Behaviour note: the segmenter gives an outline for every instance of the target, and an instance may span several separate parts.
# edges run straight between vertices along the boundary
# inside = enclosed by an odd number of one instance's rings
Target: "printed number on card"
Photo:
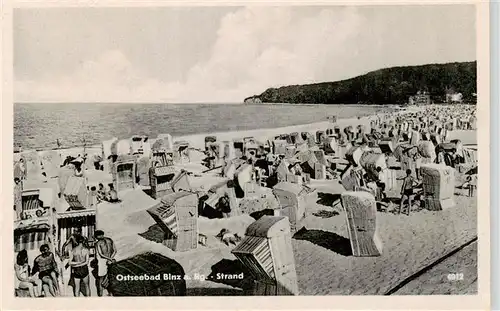
[[[451,273],[447,275],[447,279],[450,281],[460,281],[464,279],[464,277],[463,273]]]

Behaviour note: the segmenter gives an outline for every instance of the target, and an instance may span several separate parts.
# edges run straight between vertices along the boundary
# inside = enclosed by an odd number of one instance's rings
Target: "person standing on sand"
[[[67,253],[71,254],[72,249],[77,246],[77,242],[75,241],[81,237],[83,240],[83,244],[87,246],[87,240],[82,234],[82,229],[83,228],[79,227],[75,229],[73,233],[63,245],[62,248],[63,254],[67,252]]]
[[[76,245],[72,249],[70,253],[69,265],[71,266],[71,276],[74,280],[74,287],[73,289],[75,298],[80,296],[81,282],[85,283],[84,284],[83,289],[83,295],[86,297],[90,296],[89,277],[89,270],[88,266],[89,262],[89,250],[83,245],[84,240],[83,236],[79,235],[74,238]]]
[[[385,183],[386,179],[386,175],[385,173],[379,165],[376,169],[377,171],[377,179],[376,183],[378,187],[380,190],[381,199],[383,200],[387,198],[387,196],[385,192],[386,185]]]
[[[100,156],[98,154],[94,154],[92,159],[93,159],[94,166],[95,170],[100,170],[100,164],[102,160]]]
[[[474,193],[474,190],[477,189],[477,176],[476,174],[472,174],[466,179],[468,179],[468,183],[469,197],[473,197]]]
[[[445,162],[444,156],[444,152],[441,150],[439,150],[436,157],[436,163],[439,164],[444,164]]]
[[[399,211],[399,214],[401,214],[404,206],[405,197],[408,201],[408,210],[407,215],[409,215],[411,210],[412,205],[413,193],[413,189],[415,182],[415,180],[413,176],[411,176],[412,172],[410,168],[406,170],[406,175],[407,175],[403,180],[403,182],[401,190],[401,199]]]
[[[19,161],[19,171],[20,179],[22,180],[26,179],[26,169],[25,165],[24,160],[22,157]]]
[[[109,285],[108,274],[108,265],[117,262],[114,258],[117,252],[116,248],[112,239],[104,236],[104,232],[101,230],[97,230],[95,233],[95,237],[97,241],[95,247],[96,251],[97,267],[96,285],[97,289],[97,293],[100,298],[103,294],[103,289]]]

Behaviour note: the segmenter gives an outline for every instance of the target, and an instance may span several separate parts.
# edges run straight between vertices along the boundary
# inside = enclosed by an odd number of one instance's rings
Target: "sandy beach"
[[[455,189],[455,207],[441,211],[431,211],[417,207],[409,216],[396,213],[397,203],[389,203],[387,208],[377,213],[377,225],[380,239],[384,242],[382,256],[361,258],[352,256],[345,213],[340,204],[332,205],[344,189],[336,180],[312,181],[310,186],[318,190],[308,198],[306,205],[306,216],[301,223],[301,229],[293,235],[292,244],[300,295],[383,295],[406,278],[463,244],[477,236],[477,208],[476,197],[468,197],[466,190]],[[113,239],[118,249],[116,260],[126,259],[145,252],[155,252],[178,262],[191,279],[187,281],[187,295],[242,295],[252,284],[252,275],[233,255],[230,248],[215,237],[223,228],[243,236],[247,227],[256,220],[247,214],[223,219],[198,218],[199,233],[207,237],[206,245],[186,252],[176,252],[162,245],[162,231],[145,210],[160,203],[139,189],[120,191],[121,204],[113,204],[104,202],[97,205],[96,227],[105,231],[106,235]],[[203,149],[205,136],[216,136],[221,141],[252,136],[261,142],[283,133],[300,132],[312,132],[328,128],[332,123],[325,122],[282,128],[174,137],[174,141],[187,141],[192,148]],[[464,289],[450,285],[442,268],[412,282],[396,294],[408,292],[451,294],[463,293]],[[212,186],[226,179],[214,173],[199,175],[207,168],[201,164],[204,154],[192,149],[190,163],[175,166],[194,172],[189,178],[190,185],[197,191],[206,191]],[[239,204],[250,209],[267,201],[269,206],[279,205],[269,188],[260,188],[256,199],[240,198]],[[363,125],[369,129],[371,117],[338,120],[335,125],[341,127]],[[216,280],[217,273],[244,274],[244,280]],[[61,156],[83,154],[83,147],[60,150]],[[476,131],[457,132],[453,136],[470,141]],[[389,198],[398,199],[401,180],[394,189],[387,193]],[[85,152],[89,155],[102,153],[99,145],[86,148]],[[458,268],[464,264],[449,259],[445,264],[448,269]],[[477,269],[467,269],[467,280],[477,279]],[[464,178],[463,174],[457,174],[455,186],[462,185]],[[469,285],[465,291],[474,292],[474,285]],[[447,284],[446,288],[436,292],[435,288]],[[418,112],[419,108],[400,113]],[[434,284],[432,288],[425,284],[430,281]],[[196,280],[194,275],[201,276],[202,280]]]

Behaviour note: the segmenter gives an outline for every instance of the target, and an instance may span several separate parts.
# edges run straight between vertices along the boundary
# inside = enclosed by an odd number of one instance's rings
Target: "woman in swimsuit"
[[[27,289],[31,297],[40,297],[42,290],[42,284],[41,280],[30,275],[30,271],[28,263],[28,256],[26,250],[21,250],[18,254],[16,259],[15,268],[17,288],[22,289]]]
[[[75,238],[75,244],[77,245],[72,248],[70,255],[69,265],[71,266],[71,273],[75,283],[74,290],[74,296],[77,297],[80,295],[81,282],[83,281],[84,285],[83,291],[83,295],[87,297],[90,296],[89,277],[89,270],[88,266],[89,262],[89,250],[83,245],[84,239],[82,236],[77,235]]]

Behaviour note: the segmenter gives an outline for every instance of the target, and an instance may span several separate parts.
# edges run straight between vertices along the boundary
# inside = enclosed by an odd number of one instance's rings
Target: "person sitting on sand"
[[[295,175],[297,176],[301,176],[303,172],[299,162],[298,162],[296,163],[292,166],[292,167],[290,171]]]
[[[110,190],[109,191],[107,197],[107,201],[111,203],[114,203],[119,202],[117,191],[114,188],[113,184],[111,183],[108,185]]]
[[[76,158],[72,157],[73,156],[68,155],[65,159],[61,167],[64,167],[72,163]]]
[[[411,210],[412,205],[412,201],[414,194],[414,188],[413,188],[416,183],[414,177],[413,178],[411,169],[407,169],[406,172],[406,176],[403,180],[403,182],[401,190],[401,199],[399,211],[399,214],[401,214],[404,206],[405,199],[409,200],[408,201],[408,210],[407,215],[409,215]]]
[[[35,258],[34,262],[33,273],[34,274],[38,273],[38,277],[44,284],[48,285],[49,294],[55,297],[59,291],[58,276],[58,272],[59,268],[55,259],[54,254],[50,250],[48,244],[43,244],[40,248],[41,254]]]
[[[444,156],[444,152],[441,150],[439,150],[436,157],[436,163],[439,164],[444,164],[445,162]]]
[[[42,284],[41,280],[30,275],[30,268],[28,264],[28,255],[26,250],[21,250],[17,255],[16,262],[14,266],[16,277],[16,288],[21,289],[26,289],[29,291],[30,297],[40,297],[42,292]]]
[[[236,246],[239,241],[241,241],[241,237],[238,236],[238,234],[234,234],[230,232],[230,231],[226,229],[222,229],[218,235],[215,237],[217,237],[228,246],[230,246],[230,244],[232,244]]]
[[[106,198],[106,192],[102,183],[99,183],[99,188],[97,192],[97,196],[98,202],[104,201]]]
[[[224,218],[229,218],[230,216],[231,211],[230,200],[228,194],[226,193],[221,197],[216,205],[218,211],[219,210],[221,212]]]
[[[75,170],[75,177],[83,177],[83,171],[81,167],[76,167]]]
[[[361,187],[365,187],[366,183],[365,178],[364,180],[365,173],[364,175],[362,167],[355,163],[350,173],[351,175],[351,179],[352,177],[355,182],[355,186],[354,191],[358,191],[356,190]]]

